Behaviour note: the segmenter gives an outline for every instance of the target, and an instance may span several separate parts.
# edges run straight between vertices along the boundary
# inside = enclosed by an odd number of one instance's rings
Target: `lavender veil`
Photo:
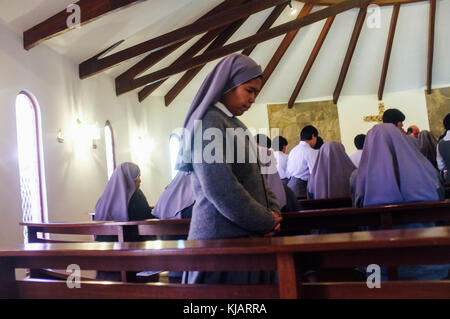
[[[436,170],[425,156],[407,140],[407,136],[391,123],[375,125],[367,134],[359,168],[356,177],[354,198],[363,206],[390,204],[407,202],[430,201],[440,200],[442,185]]]
[[[350,197],[350,177],[352,173],[356,168],[346,153],[343,145],[338,142],[327,142],[320,148],[317,159],[310,178],[308,182],[308,193],[313,194],[314,199],[329,198],[346,197]]]
[[[128,221],[128,205],[132,196],[136,190],[135,181],[140,174],[140,168],[135,164],[126,162],[121,164],[116,168],[107,184],[103,194],[96,204],[94,221]]]
[[[208,108],[218,102],[224,94],[232,89],[257,77],[262,76],[262,70],[260,66],[250,58],[241,54],[231,54],[220,61],[206,78],[198,91],[191,105],[184,123],[184,133],[182,138],[183,142],[177,162],[176,169],[183,171],[192,171],[192,159],[191,144],[194,134],[195,129],[194,127],[195,121],[202,119]]]

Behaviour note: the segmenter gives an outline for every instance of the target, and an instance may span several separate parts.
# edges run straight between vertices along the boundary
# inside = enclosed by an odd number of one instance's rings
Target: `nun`
[[[190,174],[185,172],[179,171],[175,177],[167,187],[159,198],[153,210],[153,214],[159,219],[165,220],[172,219],[187,219],[192,217],[192,209],[195,202],[194,194],[193,194]]]
[[[97,202],[95,210],[94,221],[114,221],[121,222],[142,220],[155,218],[144,194],[140,188],[141,181],[139,167],[133,163],[126,162],[119,165],[114,171],[105,188],[104,192]],[[116,281],[121,281],[121,276],[120,272],[112,271],[97,271],[97,279],[101,280]],[[125,241],[142,241],[156,238],[151,237],[141,237],[136,234],[127,233]],[[95,236],[95,240],[105,242],[113,242],[117,241],[116,236],[103,235]],[[127,281],[137,281],[136,272],[126,272]]]
[[[249,109],[254,102],[262,86],[262,68],[250,58],[241,54],[232,54],[221,60],[203,82],[189,110],[184,125],[183,142],[176,168],[191,173],[191,181],[195,197],[188,239],[197,240],[273,236],[280,228],[281,217],[279,204],[261,172],[261,165],[257,159],[257,147],[252,135],[247,132],[247,127],[237,118]],[[253,284],[274,282],[276,273],[262,271],[260,272],[184,272],[183,283],[210,283]]]
[[[359,168],[352,176],[351,181],[352,198],[354,206],[364,207],[378,205],[383,205],[416,202],[436,201],[444,199],[444,188],[437,171],[426,157],[409,141],[407,136],[394,126],[390,124],[377,124],[367,134]],[[448,275],[449,265],[438,265],[434,266],[412,266],[398,267],[399,280],[420,280],[443,279]],[[437,225],[433,222],[397,225],[396,229],[432,227]]]
[[[419,145],[421,153],[431,162],[436,169],[437,169],[437,163],[436,159],[437,153],[436,151],[437,147],[437,140],[429,131],[425,130],[419,132],[418,137]]]
[[[121,222],[142,220],[155,218],[144,194],[140,188],[141,181],[140,176],[140,170],[138,166],[133,163],[126,162],[119,165],[114,171],[110,178],[102,195],[96,204],[95,211],[94,221],[116,221]]]
[[[338,142],[327,142],[321,147],[308,184],[308,198],[313,199],[319,199],[345,197],[350,197],[350,176],[356,167],[346,153],[343,145]]]

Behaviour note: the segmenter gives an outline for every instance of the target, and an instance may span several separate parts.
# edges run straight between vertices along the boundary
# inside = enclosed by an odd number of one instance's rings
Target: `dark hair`
[[[282,151],[284,147],[288,145],[288,143],[287,139],[282,136],[275,136],[277,137],[273,138],[272,143],[273,146],[278,148],[278,151]]]
[[[314,137],[312,135],[316,136],[317,138],[318,134],[318,130],[314,127],[315,126],[309,125],[303,128],[300,135],[300,139],[303,141],[306,140],[310,140]]]
[[[354,143],[357,149],[359,150],[363,149],[364,144],[366,135],[364,134],[358,134],[354,139]]]
[[[314,145],[313,149],[317,150],[321,149],[320,148],[324,143],[323,139],[319,136],[317,136],[317,140],[315,146]]]
[[[443,121],[444,126],[446,130],[450,130],[450,113],[448,113],[445,117]]]
[[[397,125],[398,122],[402,122],[405,120],[405,116],[400,110],[396,109],[387,109],[383,114],[383,118],[382,116],[383,123],[391,123],[395,125]]]
[[[413,133],[413,131],[412,127],[409,127],[407,130],[407,134]]]
[[[263,134],[258,134],[254,136],[257,143],[258,144],[261,146],[268,148],[271,148],[271,141],[269,137],[267,135]]]

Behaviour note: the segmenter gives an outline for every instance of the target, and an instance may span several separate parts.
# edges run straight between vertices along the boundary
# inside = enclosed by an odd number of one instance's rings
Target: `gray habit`
[[[194,153],[213,154],[217,156],[215,161],[211,163],[203,162],[193,164],[192,184],[196,200],[193,210],[188,240],[231,238],[259,237],[271,231],[275,223],[271,211],[280,212],[279,205],[274,194],[268,186],[265,177],[261,174],[260,163],[248,159],[256,155],[256,145],[251,134],[237,134],[233,138],[233,131],[225,129],[240,129],[243,133],[248,129],[241,121],[234,117],[230,117],[212,105],[205,115],[202,122],[202,133],[209,128],[216,128],[222,133],[222,137],[216,136],[210,141],[203,140],[201,148],[194,148]],[[216,283],[245,284],[274,282],[274,272],[190,272],[185,274],[182,282],[195,283]],[[234,151],[234,157],[232,163],[226,163],[227,140]],[[244,162],[239,163],[236,158],[243,149],[246,158]],[[213,142],[221,138],[221,148],[217,147],[211,153]]]

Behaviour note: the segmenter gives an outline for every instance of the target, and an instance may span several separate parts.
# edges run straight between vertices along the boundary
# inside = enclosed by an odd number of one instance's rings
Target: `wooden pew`
[[[450,221],[450,200],[445,201],[427,202],[376,206],[360,208],[353,207],[347,208],[338,208],[309,211],[303,211],[287,213],[282,214],[283,218],[280,236],[295,235],[307,233],[313,229],[332,229],[365,226],[378,226],[382,229],[392,229],[394,225],[422,222],[443,222],[448,224]]]
[[[344,197],[340,198],[335,198],[319,199],[309,200],[305,199],[299,200],[299,202],[302,208],[302,210],[311,210],[320,209],[335,208],[348,207],[352,207],[352,201],[350,197]]]
[[[371,264],[386,266],[429,264],[450,264],[450,227],[436,227],[432,228],[380,231],[284,237],[194,241],[154,241],[135,243],[33,244],[5,246],[0,244],[0,298],[192,298],[247,298],[251,299],[272,298],[450,298],[450,280],[435,281],[381,282],[381,288],[368,289],[366,282],[344,282],[310,283],[303,282],[301,272],[307,269],[320,269],[356,267],[366,267]],[[148,284],[80,282],[81,288],[68,289],[66,281],[33,279],[15,280],[15,268],[57,268],[64,269],[71,264],[78,264],[82,270],[94,270],[100,267],[109,270],[167,269],[176,271],[185,270],[218,271],[277,270],[279,278],[276,285],[214,285]]]

